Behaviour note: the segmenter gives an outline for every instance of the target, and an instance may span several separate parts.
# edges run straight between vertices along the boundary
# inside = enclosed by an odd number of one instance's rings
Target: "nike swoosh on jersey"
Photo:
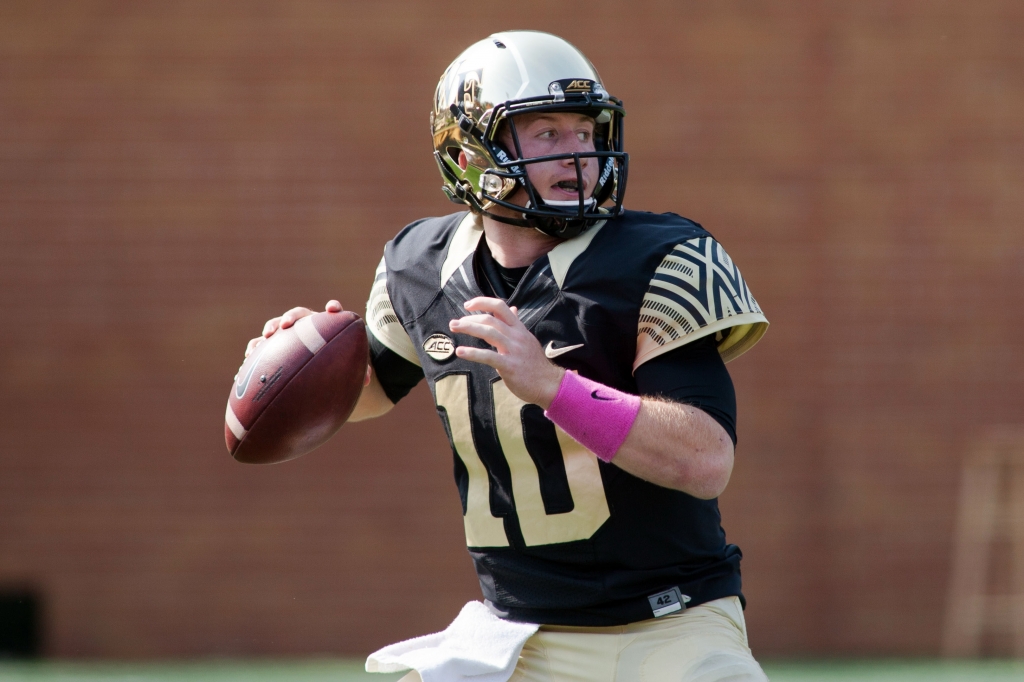
[[[544,353],[547,358],[552,359],[570,351],[583,347],[585,344],[579,344],[557,348],[553,347],[553,341],[549,341],[547,345],[544,349]]]

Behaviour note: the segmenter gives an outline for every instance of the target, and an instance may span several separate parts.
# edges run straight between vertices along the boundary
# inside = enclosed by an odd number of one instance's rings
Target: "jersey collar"
[[[468,212],[456,229],[450,242],[448,250],[440,272],[440,285],[442,289],[465,261],[467,257],[475,251],[483,234],[483,228],[480,216]],[[547,255],[553,277],[559,289],[563,288],[563,283],[573,262],[587,249],[596,235],[605,225],[607,221],[600,221],[578,236],[562,242],[552,249]]]

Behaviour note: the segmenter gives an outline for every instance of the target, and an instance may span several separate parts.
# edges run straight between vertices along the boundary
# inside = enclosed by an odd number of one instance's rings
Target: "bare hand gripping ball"
[[[316,313],[302,318],[291,327],[279,330],[256,347],[240,368],[230,394],[225,417],[225,437],[228,450],[237,461],[248,463],[275,463],[295,458],[317,448],[330,438],[350,416],[361,394],[368,361],[368,343],[363,320],[355,313],[345,311]]]

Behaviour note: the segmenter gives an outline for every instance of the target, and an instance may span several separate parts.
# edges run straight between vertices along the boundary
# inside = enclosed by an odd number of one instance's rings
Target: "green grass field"
[[[365,673],[359,661],[316,660],[291,662],[276,661],[227,661],[176,663],[82,663],[60,662],[30,663],[0,663],[0,679],[4,682],[333,682],[391,682],[400,678],[400,674],[383,675]],[[1024,682],[1024,662],[1004,661],[952,662],[933,661],[881,660],[837,661],[767,662],[764,667],[773,682]]]

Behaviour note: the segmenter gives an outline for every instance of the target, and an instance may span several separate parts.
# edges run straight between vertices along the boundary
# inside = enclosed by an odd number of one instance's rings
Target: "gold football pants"
[[[748,645],[743,613],[738,597],[728,597],[690,608],[683,612],[623,626],[594,627],[543,626],[526,642],[510,682],[767,682],[767,678],[753,657]],[[419,682],[419,675],[413,671],[399,682]]]

